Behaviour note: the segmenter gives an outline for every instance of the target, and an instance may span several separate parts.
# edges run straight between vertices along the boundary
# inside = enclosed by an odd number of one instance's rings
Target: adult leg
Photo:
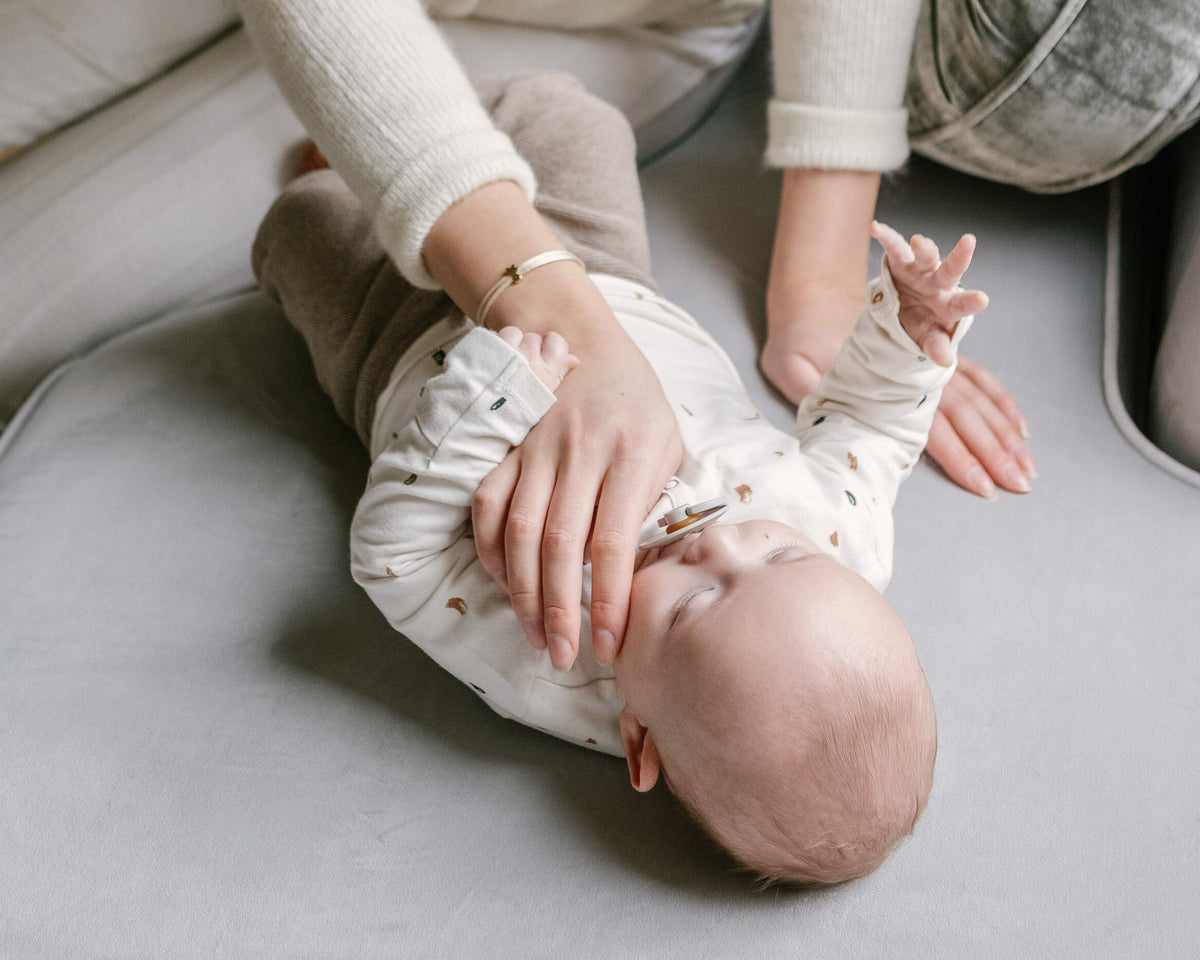
[[[985,6],[971,0],[925,0],[914,47],[907,97],[910,114],[910,139],[915,150],[947,165],[983,177],[1043,192],[1062,192],[1100,182],[1146,160],[1190,126],[1200,114],[1200,6],[1193,0],[1162,0],[1152,3],[1131,3],[1126,0],[995,0]]]

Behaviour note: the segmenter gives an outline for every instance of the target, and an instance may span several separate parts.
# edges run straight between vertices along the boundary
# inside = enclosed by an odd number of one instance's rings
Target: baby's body
[[[649,790],[663,767],[686,805],[744,862],[758,863],[719,810],[747,806],[740,787],[779,806],[804,793],[802,783],[842,778],[840,801],[815,816],[824,835],[838,835],[846,818],[887,819],[888,847],[911,827],[928,791],[936,739],[931,701],[911,640],[880,594],[891,573],[891,508],[899,485],[918,459],[969,311],[982,308],[987,299],[955,288],[973,248],[966,240],[950,255],[939,279],[937,252],[877,227],[902,284],[898,290],[888,269],[868,289],[868,306],[851,341],[815,394],[802,405],[793,435],[770,426],[753,407],[727,356],[687,315],[646,287],[609,277],[594,278],[612,307],[651,361],[678,411],[685,450],[684,464],[646,520],[645,535],[654,539],[657,517],[680,505],[722,497],[732,506],[720,522],[639,556],[626,640],[612,668],[599,666],[587,652],[565,673],[528,644],[503,591],[482,569],[471,537],[470,504],[475,487],[545,413],[568,366],[566,345],[545,343],[545,357],[510,327],[499,337],[460,318],[444,320],[406,354],[376,407],[371,476],[352,527],[353,572],[392,624],[478,693],[498,712],[547,732],[627,758],[634,787]],[[846,726],[887,728],[842,744],[843,753],[867,757],[881,782],[868,783],[814,754],[808,739],[846,739]],[[805,801],[812,812],[825,802],[814,794]],[[846,798],[870,796],[860,808]],[[808,763],[814,775],[796,775]]]
[[[392,624],[480,694],[497,712],[570,740],[619,755],[624,752],[617,721],[624,700],[612,668],[596,664],[587,647],[587,574],[585,570],[583,650],[570,671],[555,671],[547,654],[528,645],[500,586],[481,568],[471,535],[470,506],[476,486],[551,406],[554,396],[524,365],[513,349],[461,318],[449,317],[430,330],[405,355],[378,401],[371,443],[371,482],[358,508],[352,532],[353,571]],[[894,341],[875,320],[896,325],[897,300],[886,280],[871,289],[879,293],[856,342],[876,357],[876,370],[865,368],[854,349],[799,412],[795,436],[775,428],[755,409],[727,355],[689,316],[647,288],[616,278],[594,277],[615,313],[652,363],[677,411],[685,450],[684,463],[644,522],[644,541],[661,534],[657,519],[673,508],[721,497],[731,505],[721,524],[764,518],[790,526],[880,592],[890,579],[892,548],[891,507],[899,484],[917,462],[947,369],[919,359],[919,349]]]
[[[589,573],[584,570],[582,651],[569,670],[554,670],[548,652],[530,646],[502,587],[484,571],[472,540],[471,505],[477,486],[552,406],[555,397],[543,361],[565,358],[566,349],[533,357],[524,338],[475,327],[439,292],[414,289],[397,276],[354,198],[331,170],[317,171],[291,185],[266,218],[254,245],[255,273],[308,341],[320,381],[369,448],[373,466],[351,530],[353,572],[392,624],[504,715],[575,742],[627,758],[634,786],[648,790],[662,770],[681,799],[740,861],[772,876],[831,880],[866,872],[910,828],[929,788],[935,739],[932,705],[912,644],[880,594],[891,574],[892,506],[899,484],[918,460],[957,343],[984,298],[955,290],[972,248],[961,242],[942,264],[927,240],[908,245],[884,227],[876,231],[895,267],[868,287],[865,315],[817,394],[804,401],[791,434],[773,427],[754,409],[729,358],[695,320],[652,290],[629,131],[625,119],[558,76],[531,75],[509,81],[498,94],[508,128],[538,171],[540,208],[568,248],[581,253],[604,300],[654,368],[676,410],[684,448],[683,462],[645,519],[645,539],[658,536],[657,518],[682,505],[721,498],[731,503],[720,523],[641,556],[632,587],[629,625],[614,664],[599,666],[588,646]],[[539,270],[578,270],[566,262]]]

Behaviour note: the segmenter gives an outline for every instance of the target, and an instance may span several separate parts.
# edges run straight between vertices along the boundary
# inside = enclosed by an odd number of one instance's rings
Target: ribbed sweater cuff
[[[376,234],[404,277],[419,288],[436,289],[440,285],[427,272],[421,254],[427,237],[437,219],[452,205],[480,187],[492,182],[507,180],[515,181],[532,203],[536,190],[536,179],[530,167],[516,152],[508,136],[494,129],[476,129],[452,136],[435,143],[393,181],[381,197],[374,220]]]
[[[768,140],[765,161],[769,166],[781,168],[790,167],[887,171],[901,166],[908,156],[907,113],[904,109],[875,111],[832,109],[774,100],[768,105]]]

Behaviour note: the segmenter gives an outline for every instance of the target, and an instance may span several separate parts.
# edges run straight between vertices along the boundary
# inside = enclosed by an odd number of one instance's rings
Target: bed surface
[[[389,628],[348,574],[346,532],[367,460],[316,386],[301,344],[273,305],[249,289],[245,250],[298,130],[262,74],[222,47],[177,96],[215,135],[181,148],[167,124],[127,127],[126,157],[155,158],[157,174],[133,178],[117,152],[97,180],[77,177],[77,221],[92,231],[90,244],[60,251],[41,278],[12,277],[44,292],[43,323],[86,324],[95,346],[53,369],[0,435],[0,913],[0,958],[416,957],[864,957],[1195,957],[1200,887],[1200,490],[1141,455],[1108,416],[1102,379],[1109,195],[1104,189],[1041,199],[916,162],[886,184],[880,213],[896,227],[948,242],[968,228],[980,237],[971,282],[992,294],[964,349],[992,369],[1023,403],[1041,476],[1032,495],[980,502],[924,462],[900,492],[895,575],[887,595],[912,631],[939,705],[940,749],[934,796],[913,837],[872,877],[822,893],[759,892],[685,822],[664,790],[636,795],[621,764],[503,720]],[[660,284],[726,345],[764,414],[785,425],[791,413],[754,370],[778,178],[761,167],[764,68],[760,49],[698,131],[644,171],[653,255]],[[108,234],[90,211],[109,195],[114,213],[152,184],[167,209],[143,194],[143,227]],[[0,198],[11,205],[35,173],[0,168]],[[9,231],[0,252],[5,274],[26,250]],[[195,263],[195,286],[153,282]],[[130,190],[116,193],[103,177],[129,177]]]

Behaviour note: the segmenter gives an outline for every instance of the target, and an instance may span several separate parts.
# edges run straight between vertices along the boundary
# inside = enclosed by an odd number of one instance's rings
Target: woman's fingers
[[[614,462],[605,480],[600,496],[590,542],[590,557],[592,568],[592,595],[590,611],[594,655],[598,663],[609,664],[619,651],[628,617],[629,598],[641,525],[678,463],[669,453],[657,461],[651,457],[625,457]],[[643,492],[644,496],[631,495],[635,491]]]
[[[986,368],[964,356],[959,356],[958,363],[959,373],[967,378],[987,395],[995,405],[1014,425],[1026,440],[1030,435],[1028,425],[1015,399]]]
[[[993,500],[997,498],[995,486],[987,472],[971,452],[966,443],[949,422],[944,412],[939,408],[935,413],[925,452],[939,464],[949,477],[961,487],[986,499]]]
[[[509,504],[503,538],[506,582],[512,608],[529,642],[537,649],[548,649],[548,638],[544,628],[543,610],[541,549],[548,520],[548,506],[555,487],[556,478],[553,466],[535,462],[527,454],[523,459],[523,468]]]
[[[590,530],[599,487],[598,475],[604,466],[576,454],[562,461],[552,494],[546,505],[546,518],[537,559],[542,604],[536,613],[542,624],[553,666],[558,670],[568,670],[578,655],[584,554]],[[510,556],[510,578],[512,565],[518,559]]]
[[[945,388],[926,451],[936,460],[954,481],[983,497],[993,497],[995,484],[1015,493],[1029,493],[1036,469],[1018,428],[1006,413],[974,379],[960,370]]]
[[[484,570],[507,591],[508,587],[506,558],[504,545],[509,506],[521,472],[521,447],[509,452],[505,459],[487,476],[477,489],[472,501],[472,523],[477,553]]]

